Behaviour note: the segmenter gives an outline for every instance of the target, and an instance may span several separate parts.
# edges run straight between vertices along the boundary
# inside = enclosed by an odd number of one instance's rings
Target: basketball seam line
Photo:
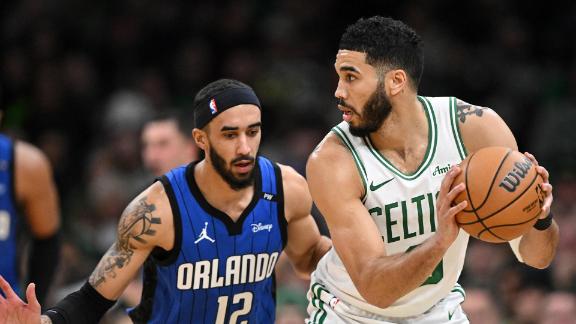
[[[476,208],[475,208],[470,195],[468,184],[468,171],[471,164],[473,158],[475,154],[473,154],[470,158],[470,159],[466,168],[465,177],[465,181],[467,194],[470,201],[470,204],[474,212],[474,214],[477,218],[480,223],[485,229],[485,230],[479,232],[478,234],[478,238],[480,238],[480,233],[484,233],[485,231],[486,230],[494,236],[499,239],[505,241],[504,239],[497,235],[492,232],[486,225],[477,213]],[[508,153],[504,158],[504,160],[508,158]]]
[[[520,198],[521,198],[524,193],[529,189],[539,175],[537,172],[534,177],[531,181],[529,185],[515,198],[507,204],[498,210],[490,214],[483,218],[479,219],[480,221],[488,219],[494,216],[515,202]],[[470,225],[478,222],[469,222],[467,223],[458,223],[461,225]],[[476,213],[476,209],[474,212]]]
[[[486,203],[491,192],[495,181],[504,163],[512,152],[512,150],[509,150],[504,157],[500,163],[500,164],[497,169],[490,184],[489,189],[482,203],[476,208],[473,207],[473,209],[477,210],[483,207],[485,203]],[[462,210],[465,212],[470,212],[474,210],[472,210]]]
[[[526,221],[518,223],[510,224],[504,224],[492,226],[490,227],[491,229],[496,228],[511,226],[513,226],[525,224],[532,221],[540,215],[538,213],[537,215],[533,217]],[[482,232],[486,231],[484,230],[480,231]]]

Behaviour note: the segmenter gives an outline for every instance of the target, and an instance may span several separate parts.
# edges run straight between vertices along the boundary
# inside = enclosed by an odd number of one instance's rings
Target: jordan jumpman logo
[[[194,243],[196,244],[201,241],[201,240],[206,239],[213,243],[215,242],[215,240],[209,237],[207,233],[207,228],[208,222],[205,222],[205,225],[198,238]]]

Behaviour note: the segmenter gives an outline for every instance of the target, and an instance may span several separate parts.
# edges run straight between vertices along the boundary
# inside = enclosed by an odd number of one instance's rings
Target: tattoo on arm
[[[482,107],[471,105],[467,103],[460,101],[458,102],[457,103],[457,116],[461,123],[465,123],[467,115],[475,115],[479,117],[483,117],[483,110],[487,108],[483,107]]]
[[[136,203],[131,203],[124,212],[120,220],[118,227],[117,240],[102,259],[88,280],[94,288],[106,281],[106,277],[113,278],[117,277],[115,270],[128,265],[134,253],[135,247],[132,240],[145,244],[147,236],[154,236],[156,232],[151,225],[162,223],[159,217],[154,217],[152,212],[157,209],[154,204],[148,204],[145,196]]]

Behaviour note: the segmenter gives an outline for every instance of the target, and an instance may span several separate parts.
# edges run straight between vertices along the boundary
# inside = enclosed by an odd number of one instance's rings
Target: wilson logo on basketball
[[[514,167],[504,178],[498,186],[503,188],[509,192],[514,192],[518,186],[525,177],[532,166],[532,162],[528,158],[524,158],[522,162],[515,162]]]

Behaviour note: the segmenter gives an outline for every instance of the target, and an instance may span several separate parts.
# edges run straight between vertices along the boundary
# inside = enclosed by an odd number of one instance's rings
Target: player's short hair
[[[421,39],[414,30],[399,20],[395,20],[389,17],[374,16],[369,18],[362,18],[353,24],[348,26],[340,41],[339,48],[366,53],[366,62],[371,65],[377,67],[383,66],[390,69],[401,69],[405,70],[411,80],[413,86],[416,90],[419,85],[423,69],[423,44]]]

